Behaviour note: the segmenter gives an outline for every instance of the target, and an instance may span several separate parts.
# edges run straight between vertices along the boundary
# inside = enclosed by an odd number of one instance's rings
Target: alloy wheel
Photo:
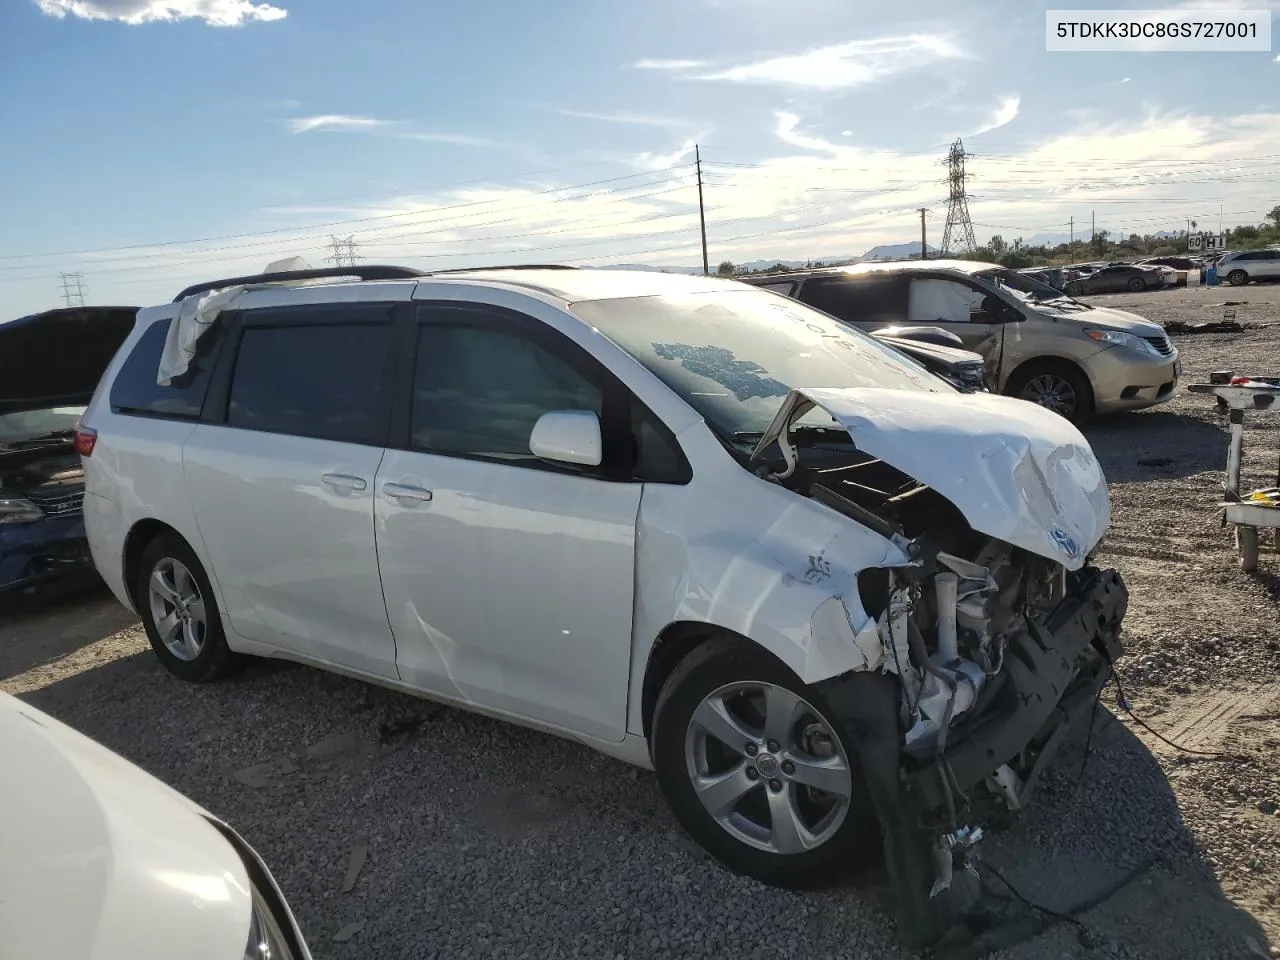
[[[164,558],[155,565],[148,583],[148,595],[150,611],[159,636],[166,649],[177,659],[187,661],[195,660],[203,650],[207,627],[205,604],[198,583],[185,565],[174,558]]]
[[[1065,378],[1053,374],[1045,373],[1031,378],[1024,387],[1020,395],[1022,399],[1038,404],[1070,419],[1076,409],[1077,401],[1076,392],[1073,387]]]
[[[848,813],[854,785],[849,762],[833,728],[811,704],[786,687],[759,680],[724,685],[705,697],[690,717],[685,739],[685,762],[694,792],[706,811],[732,837],[754,848],[778,854],[797,854],[820,846],[836,834]]]

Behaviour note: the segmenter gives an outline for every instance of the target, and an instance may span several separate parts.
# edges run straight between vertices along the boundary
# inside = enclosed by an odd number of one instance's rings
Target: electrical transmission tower
[[[87,287],[84,282],[83,275],[78,273],[60,273],[60,292],[67,307],[84,306],[86,302]]]
[[[949,204],[942,244],[943,255],[954,252],[972,253],[977,247],[967,204],[965,159],[966,155],[961,139],[957,138],[951,146],[947,157],[949,192]]]
[[[362,258],[357,254],[358,246],[354,240],[353,235],[346,238],[341,238],[331,235],[331,242],[328,247],[332,254],[325,259],[333,262],[336,267],[349,266],[354,266],[357,260]]]

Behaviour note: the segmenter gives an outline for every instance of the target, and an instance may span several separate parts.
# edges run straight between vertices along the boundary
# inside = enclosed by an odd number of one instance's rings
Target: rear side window
[[[900,276],[871,276],[843,279],[818,279],[807,281],[800,287],[799,300],[848,323],[901,323],[905,317],[907,308],[907,278]]]
[[[209,376],[221,331],[218,323],[197,342],[197,352],[186,372],[171,381],[170,386],[160,386],[157,382],[159,364],[171,320],[161,320],[154,323],[144,332],[119,370],[112,385],[109,399],[113,412],[185,419],[199,419],[209,383]]]
[[[530,450],[529,442],[533,427],[543,413],[562,410],[589,410],[602,415],[602,390],[561,359],[530,338],[488,326],[432,323],[420,326],[410,430],[412,448],[425,452],[544,465]]]
[[[344,442],[375,444],[385,443],[390,349],[393,328],[390,323],[292,323],[278,326],[244,326],[230,387],[226,424],[230,427]]]

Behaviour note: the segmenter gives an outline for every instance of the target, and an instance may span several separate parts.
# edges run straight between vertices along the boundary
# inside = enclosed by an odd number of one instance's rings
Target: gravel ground
[[[100,590],[87,590],[34,609],[0,608],[0,689],[15,693],[116,750],[234,824],[267,859],[296,911],[318,958],[539,957],[909,957],[896,940],[883,877],[875,869],[841,889],[802,895],[773,890],[728,873],[690,848],[663,807],[653,777],[566,742],[306,668],[263,662],[222,685],[187,686],[164,674],[132,617]],[[1280,957],[1280,890],[1280,785],[1275,760],[1280,742],[1280,625],[1277,621],[1280,561],[1269,549],[1256,576],[1238,572],[1229,535],[1214,519],[1226,449],[1225,422],[1208,399],[1182,394],[1165,408],[1100,421],[1087,430],[1112,482],[1113,524],[1099,559],[1122,570],[1132,594],[1121,674],[1136,713],[1168,736],[1211,757],[1178,753],[1109,709],[1099,709],[1089,744],[1066,748],[1032,809],[989,835],[984,858],[1031,900],[1061,911],[1105,893],[1137,866],[1155,863],[1095,908],[997,955],[1009,958]],[[1224,300],[1237,300],[1237,319],[1266,325],[1239,335],[1177,337],[1189,383],[1218,368],[1250,369],[1248,359],[1280,356],[1280,287],[1192,290],[1095,298],[1161,320],[1220,319]],[[1278,447],[1274,419],[1259,415],[1248,424],[1246,474],[1253,485],[1273,483]]]

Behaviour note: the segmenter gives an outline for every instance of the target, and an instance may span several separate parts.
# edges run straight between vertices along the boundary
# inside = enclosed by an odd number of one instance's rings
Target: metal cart
[[[1210,383],[1189,384],[1188,391],[1195,393],[1215,395],[1219,407],[1229,410],[1230,433],[1224,499],[1220,505],[1223,524],[1233,524],[1240,566],[1243,571],[1252,572],[1258,568],[1260,530],[1269,530],[1275,537],[1280,529],[1280,467],[1277,473],[1276,486],[1252,491],[1242,497],[1240,490],[1240,477],[1242,464],[1244,415],[1246,411],[1280,411],[1280,378],[1256,378],[1238,377],[1228,370],[1212,373]]]

